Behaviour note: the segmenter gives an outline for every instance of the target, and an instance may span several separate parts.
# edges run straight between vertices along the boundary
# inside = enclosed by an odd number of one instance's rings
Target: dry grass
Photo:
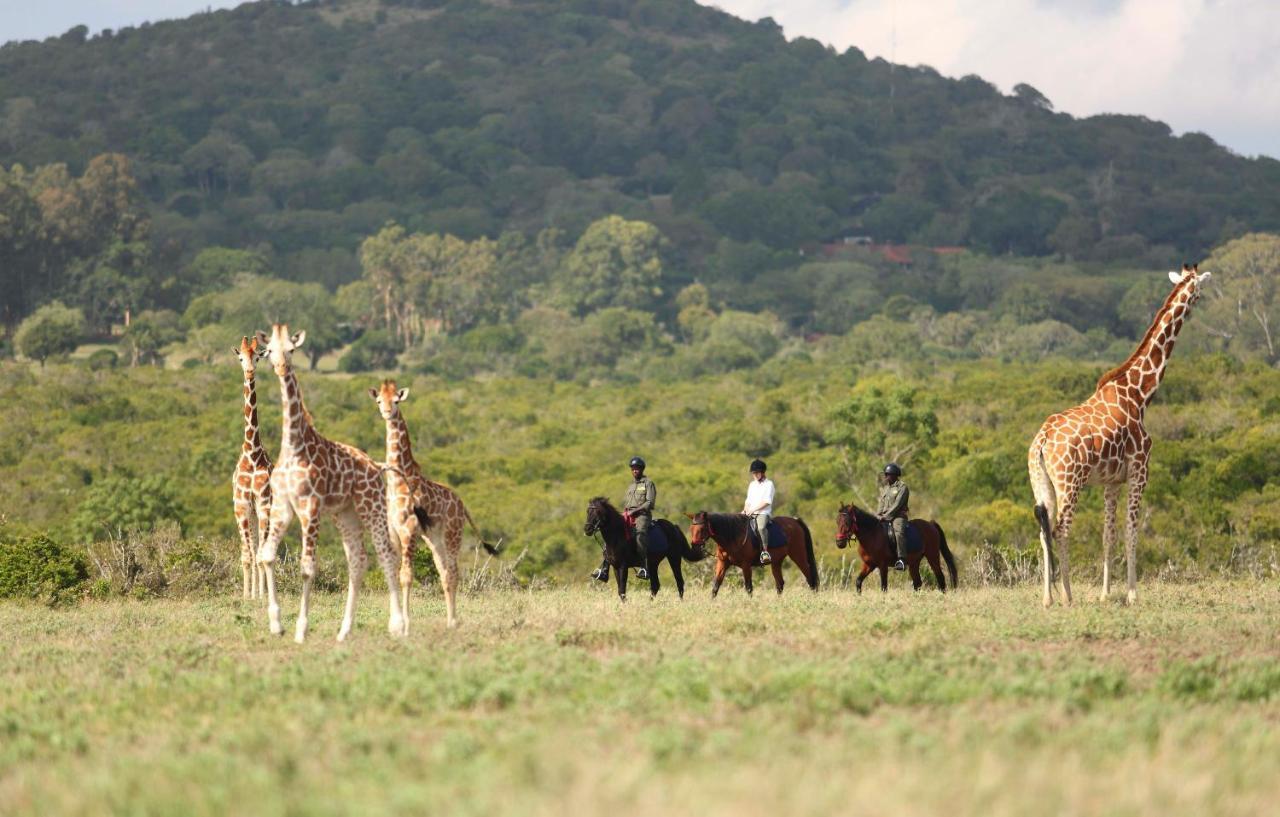
[[[888,595],[831,590],[748,597],[732,586],[712,604],[700,579],[682,603],[670,592],[620,605],[610,588],[476,592],[463,600],[461,629],[445,630],[439,596],[416,597],[413,634],[403,642],[384,636],[385,599],[367,593],[353,642],[339,647],[329,640],[340,619],[340,596],[323,594],[312,617],[314,639],[302,647],[268,636],[258,606],[230,599],[88,602],[64,611],[23,604],[0,606],[0,628],[7,642],[0,668],[0,803],[5,814],[371,814],[426,811],[468,814],[817,814],[846,813],[984,815],[1071,814],[1267,814],[1280,794],[1280,599],[1274,583],[1143,584],[1140,606],[1091,602],[1043,611],[1034,586],[910,594],[896,582]]]

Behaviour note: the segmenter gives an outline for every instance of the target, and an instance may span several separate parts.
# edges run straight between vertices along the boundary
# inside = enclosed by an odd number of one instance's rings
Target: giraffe
[[[385,380],[378,389],[370,388],[368,393],[376,402],[386,425],[386,452],[389,525],[399,540],[401,548],[400,580],[402,595],[402,609],[407,625],[409,593],[412,586],[412,561],[418,536],[423,538],[431,551],[445,594],[448,627],[456,627],[456,594],[459,575],[458,556],[462,542],[464,523],[469,524],[487,551],[495,555],[498,549],[483,540],[463,502],[456,492],[442,484],[426,479],[413,456],[406,423],[398,407],[408,396],[408,389],[398,389],[394,380]],[[443,537],[443,549],[431,538],[431,532]]]
[[[281,449],[271,480],[272,502],[269,534],[258,556],[265,568],[270,632],[277,635],[282,633],[274,573],[277,547],[296,512],[302,529],[301,571],[303,583],[294,640],[302,644],[307,630],[310,595],[315,573],[315,550],[320,519],[325,515],[333,516],[340,532],[348,564],[348,592],[343,620],[336,639],[344,641],[353,627],[356,602],[367,564],[361,527],[368,527],[389,589],[389,633],[403,636],[405,624],[400,608],[399,585],[387,524],[386,498],[381,466],[357,448],[326,439],[315,430],[312,419],[305,407],[290,356],[305,341],[305,331],[290,336],[287,324],[274,324],[269,341],[260,331],[257,340],[266,344],[274,370],[280,380],[283,411]]]
[[[1211,273],[1198,271],[1198,265],[1183,265],[1182,271],[1168,273],[1174,286],[1130,358],[1101,377],[1092,396],[1080,405],[1047,418],[1032,441],[1027,459],[1043,553],[1043,605],[1052,606],[1052,548],[1055,538],[1059,546],[1061,588],[1065,604],[1071,604],[1068,555],[1068,539],[1080,490],[1090,483],[1104,486],[1103,578],[1100,599],[1105,601],[1110,591],[1110,553],[1116,538],[1116,510],[1121,488],[1128,484],[1126,537],[1127,603],[1136,603],[1136,552],[1140,504],[1147,481],[1151,439],[1144,427],[1144,413],[1162,379],[1178,334]]]
[[[239,348],[232,349],[242,367],[245,430],[241,454],[232,477],[233,491],[233,507],[242,545],[241,558],[244,598],[261,598],[265,593],[264,572],[257,561],[258,546],[266,540],[269,527],[271,497],[270,482],[272,463],[260,440],[256,400],[255,371],[257,361],[267,357],[267,348],[259,345],[257,338],[242,337]]]

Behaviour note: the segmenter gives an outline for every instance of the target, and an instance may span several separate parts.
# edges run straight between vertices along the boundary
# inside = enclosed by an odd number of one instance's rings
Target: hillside
[[[1174,138],[1166,125],[1130,115],[1072,119],[1027,85],[1008,97],[977,76],[949,79],[926,67],[895,66],[852,49],[840,54],[804,37],[789,43],[772,20],[749,23],[687,0],[537,2],[461,0],[335,0],[309,3],[259,2],[178,21],[92,34],[80,27],[41,43],[11,43],[0,49],[0,166],[65,163],[78,174],[100,153],[127,155],[150,213],[151,263],[176,267],[204,246],[270,247],[280,274],[335,286],[358,276],[354,248],[390,219],[413,231],[450,233],[467,239],[554,226],[575,237],[600,216],[616,213],[656,224],[670,240],[685,278],[707,277],[722,239],[785,250],[847,234],[867,234],[881,241],[966,246],[980,251],[1110,260],[1194,256],[1243,231],[1280,228],[1280,161],[1239,158],[1200,133]]]

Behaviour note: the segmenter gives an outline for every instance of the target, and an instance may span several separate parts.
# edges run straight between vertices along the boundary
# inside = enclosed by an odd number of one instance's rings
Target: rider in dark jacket
[[[902,472],[900,467],[895,463],[888,463],[884,469],[884,485],[880,491],[877,515],[882,522],[889,522],[897,553],[897,559],[894,565],[895,570],[905,570],[907,536],[907,526],[909,515],[909,489],[900,479]]]
[[[649,530],[652,524],[652,513],[656,500],[656,487],[652,480],[644,474],[646,464],[640,456],[634,456],[629,463],[633,479],[624,496],[623,508],[632,518],[632,522],[635,532],[635,541],[641,564],[647,564]],[[600,567],[590,576],[602,582],[608,582],[608,563],[602,560]],[[637,579],[648,579],[646,567],[642,566],[637,569]]]

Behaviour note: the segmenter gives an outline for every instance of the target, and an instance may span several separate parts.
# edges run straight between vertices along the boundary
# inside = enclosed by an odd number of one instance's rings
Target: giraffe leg
[[[266,590],[265,579],[265,571],[257,556],[258,550],[268,537],[270,529],[270,499],[259,497],[255,504],[255,508],[257,519],[257,535],[253,559],[253,598],[260,599],[264,598]]]
[[[1105,601],[1109,598],[1111,577],[1111,558],[1112,550],[1116,540],[1116,513],[1119,495],[1122,485],[1105,485],[1104,494],[1103,558],[1102,565],[1102,585],[1099,600]]]
[[[278,546],[294,515],[294,509],[289,501],[282,499],[272,503],[270,529],[267,539],[260,547],[258,559],[264,570],[268,603],[267,607],[270,632],[275,635],[281,635],[283,631],[280,619],[280,608],[278,600],[274,574],[274,566]]]
[[[1079,487],[1069,486],[1058,495],[1061,497],[1057,517],[1057,525],[1052,538],[1058,545],[1060,582],[1064,603],[1070,605],[1072,601],[1070,592],[1068,555],[1070,530],[1072,526],[1075,508],[1079,497]],[[1052,605],[1051,588],[1051,578],[1053,569],[1050,543],[1045,543],[1044,547],[1046,559],[1044,580],[1045,584],[1044,606],[1048,607]]]
[[[234,508],[237,526],[241,541],[242,597],[246,599],[252,598],[252,575],[256,561],[256,549],[254,539],[254,526],[251,519],[252,509],[247,503],[237,500],[234,504]]]
[[[1146,462],[1143,461],[1130,466],[1130,479],[1127,505],[1126,540],[1127,604],[1135,604],[1137,600],[1136,583],[1136,555],[1139,515],[1143,493],[1147,480]]]
[[[400,546],[400,565],[399,578],[401,586],[401,606],[404,619],[404,632],[407,636],[409,626],[409,610],[410,592],[413,585],[413,560],[416,550],[417,539],[420,534],[420,525],[415,517],[408,515],[400,524],[391,526],[390,531],[393,538],[398,537]]]
[[[362,523],[369,529],[379,563],[387,583],[389,594],[389,607],[388,632],[393,636],[402,636],[406,634],[406,624],[401,607],[401,591],[397,566],[398,549],[393,548],[388,527],[388,517],[385,496],[379,489],[374,500],[368,500],[357,506]]]
[[[314,500],[305,500],[299,510],[299,519],[302,530],[302,552],[300,566],[302,581],[299,611],[295,628],[295,642],[304,644],[309,620],[309,602],[315,574],[315,556],[320,520],[317,504]]]
[[[360,519],[353,507],[348,507],[338,513],[335,520],[340,532],[348,567],[348,593],[342,622],[336,638],[340,642],[345,641],[354,626],[356,601],[362,582],[367,562]]]

